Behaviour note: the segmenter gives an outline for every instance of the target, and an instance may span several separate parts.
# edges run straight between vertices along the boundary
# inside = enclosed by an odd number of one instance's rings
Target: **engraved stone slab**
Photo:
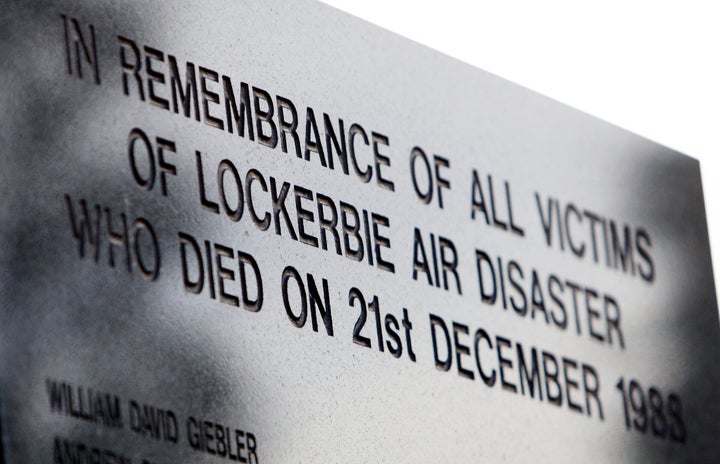
[[[0,418],[2,454],[6,463],[337,462],[468,462],[480,460],[520,462],[712,462],[720,460],[718,319],[698,163],[690,158],[320,4],[306,1],[210,2],[5,2],[1,11],[0,242]]]

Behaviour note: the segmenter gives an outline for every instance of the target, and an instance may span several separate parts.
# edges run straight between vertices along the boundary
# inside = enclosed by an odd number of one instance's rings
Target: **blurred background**
[[[692,0],[682,2],[631,0],[576,1],[560,0],[533,1],[528,0],[480,1],[374,0],[322,0],[328,4],[468,63],[531,89],[700,160],[715,275],[716,295],[718,291],[720,254],[720,60],[720,16],[715,2]]]

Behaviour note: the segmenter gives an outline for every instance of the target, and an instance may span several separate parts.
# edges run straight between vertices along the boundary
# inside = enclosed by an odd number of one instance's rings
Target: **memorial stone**
[[[358,462],[720,462],[720,333],[698,161],[321,4],[304,0],[171,2],[127,1],[3,2],[1,13],[0,134],[0,444],[4,463],[91,464]]]

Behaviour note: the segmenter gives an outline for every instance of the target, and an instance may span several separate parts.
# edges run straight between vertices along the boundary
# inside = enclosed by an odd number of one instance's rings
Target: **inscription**
[[[53,462],[56,464],[84,464],[88,463],[109,464],[131,464],[132,460],[125,455],[111,450],[91,446],[79,441],[75,441],[55,436],[53,450]]]
[[[246,209],[255,227],[263,232],[272,230],[275,234],[306,245],[335,253],[351,260],[365,263],[391,273],[395,273],[395,265],[384,256],[385,250],[391,248],[391,241],[385,230],[391,227],[389,217],[363,208],[359,208],[348,202],[334,200],[331,196],[263,174],[259,170],[251,168],[243,176],[231,160],[225,159],[218,164],[215,187],[221,200],[215,200],[208,191],[207,182],[212,182],[204,172],[202,152],[196,151],[196,160],[199,203],[205,211],[226,216],[233,222],[240,222]]]
[[[78,79],[83,79],[83,68],[89,68],[84,72],[92,74],[95,84],[101,85],[95,30],[94,24],[88,24],[84,32],[83,27],[78,19],[61,14],[63,22],[66,63],[67,63],[67,73],[72,76],[77,75]]]
[[[51,412],[65,415],[111,428],[122,428],[124,423],[120,405],[120,400],[117,396],[97,391],[80,386],[76,387],[66,383],[47,379],[46,384],[50,405]]]
[[[211,455],[237,462],[255,464],[260,463],[258,438],[255,433],[219,423],[190,414],[181,417],[174,410],[131,399],[124,399],[117,395],[55,379],[46,379],[47,394],[50,402],[50,411],[75,420],[93,423],[115,430],[119,433],[130,433],[143,439],[165,443],[171,446],[183,446],[195,452]],[[122,453],[83,442],[55,436],[53,446],[53,462],[59,464],[86,464],[90,463],[131,464],[135,458],[128,453]],[[146,459],[134,461],[148,463],[153,461]]]
[[[388,136],[376,131],[365,129],[360,123],[347,123],[341,118],[335,118],[326,113],[321,114],[309,106],[304,109],[304,117],[290,98],[272,94],[260,87],[236,80],[215,70],[188,61],[179,65],[176,57],[146,45],[140,46],[130,38],[118,36],[123,94],[209,126],[283,152],[293,154],[299,159],[315,163],[330,170],[338,169],[345,175],[366,183],[374,182],[377,186],[391,191],[395,191],[395,184],[386,172],[391,166],[390,142]],[[178,69],[185,69],[184,79]]]
[[[305,185],[299,185],[249,163],[240,167],[238,154],[224,156],[176,143],[172,134],[155,135],[139,127],[132,127],[127,138],[127,180],[149,194],[158,190],[163,202],[174,202],[176,186],[196,183],[196,210],[250,233],[266,232],[406,279],[465,298],[531,323],[540,330],[570,332],[595,344],[624,353],[633,342],[623,326],[621,298],[592,285],[539,269],[519,258],[506,258],[489,247],[461,248],[434,223],[431,227],[411,224],[412,236],[400,236],[390,216]],[[603,374],[592,364],[457,320],[428,310],[430,347],[414,344],[415,314],[425,309],[383,308],[380,295],[362,292],[359,285],[349,287],[344,303],[328,278],[313,270],[284,262],[280,276],[265,276],[263,261],[229,241],[204,239],[186,230],[178,230],[176,239],[181,268],[177,277],[186,292],[258,314],[273,299],[272,311],[284,311],[288,325],[333,337],[342,329],[355,346],[434,367],[439,372],[455,371],[458,376],[605,422],[606,409],[601,388]],[[121,91],[125,96],[272,149],[295,155],[295,159],[340,172],[363,183],[374,183],[402,202],[410,199],[442,216],[458,200],[451,157],[426,151],[417,144],[406,150],[390,146],[390,136],[296,103],[289,99],[119,34],[117,38]],[[650,284],[658,277],[649,230],[525,188],[524,198],[509,180],[477,168],[470,170],[467,225],[486,226],[516,240],[531,240],[557,254],[569,253],[582,262],[598,265]],[[147,218],[134,219],[103,206],[64,196],[79,257],[91,256],[98,263],[104,253],[111,268],[121,264],[131,273],[136,268],[153,282],[160,275],[160,240]],[[131,401],[128,411],[131,431],[146,438],[176,444],[185,426],[187,442],[197,451],[239,461],[255,459],[255,435],[191,416],[183,424],[175,412]],[[621,380],[617,387],[621,393],[626,428],[682,442],[687,438],[678,394],[660,398],[656,387],[643,391],[635,380],[627,385]],[[396,187],[392,152],[407,152],[408,191]],[[332,312],[341,303],[356,311],[353,327],[340,328]],[[412,243],[412,261],[395,264],[391,243]],[[536,209],[538,222],[517,214],[519,203],[524,211]],[[408,272],[396,274],[397,265]]]
[[[350,67],[365,91],[358,101],[344,78],[314,68],[303,71],[286,59],[283,27],[268,28],[273,60],[244,29],[225,48],[206,30],[202,42],[177,40],[172,29],[144,29],[92,15],[64,14],[49,8],[57,41],[42,64],[60,76],[45,91],[45,75],[31,79],[54,119],[48,130],[9,136],[8,147],[27,157],[28,168],[17,177],[31,182],[27,193],[10,184],[9,212],[27,195],[30,212],[5,226],[13,240],[4,259],[18,277],[4,291],[14,326],[34,333],[28,353],[48,356],[25,367],[26,354],[3,362],[36,375],[20,396],[44,401],[22,405],[11,395],[9,414],[3,399],[3,452],[36,454],[56,463],[158,463],[184,461],[259,463],[307,445],[321,456],[350,430],[386,453],[393,447],[375,432],[394,420],[391,436],[416,433],[419,439],[444,437],[420,429],[430,419],[448,433],[485,432],[477,416],[507,406],[510,419],[497,430],[541,427],[548,445],[567,423],[580,441],[621,434],[623,440],[682,459],[706,438],[700,411],[713,409],[694,384],[718,352],[693,340],[711,333],[695,315],[708,298],[677,289],[699,289],[697,274],[682,275],[698,263],[689,260],[701,220],[675,225],[677,203],[662,213],[643,204],[656,190],[612,182],[584,185],[574,167],[534,159],[564,149],[558,159],[566,164],[569,147],[586,157],[577,139],[554,140],[564,131],[587,137],[585,126],[524,131],[521,105],[501,109],[495,95],[469,85],[460,90],[480,112],[448,93],[449,108],[427,106],[452,81],[411,96],[393,79],[402,79],[415,93],[424,76],[388,65],[373,77]],[[629,150],[619,137],[588,151],[619,161]],[[373,47],[326,56],[375,60]],[[63,86],[90,111],[63,108]],[[45,165],[60,172],[40,183],[35,169]],[[458,416],[430,416],[436,401]],[[42,448],[17,451],[21,445],[37,438]],[[42,412],[31,428],[22,412]],[[696,188],[679,181],[679,195]],[[62,340],[53,325],[73,335]],[[94,98],[76,98],[80,88]],[[583,159],[591,169],[605,164]],[[54,151],[32,151],[44,143]],[[284,25],[280,9],[271,16]],[[682,229],[693,229],[687,244]],[[23,382],[9,379],[11,389]]]
[[[565,407],[570,411],[605,420],[600,396],[600,380],[597,371],[592,365],[532,347],[526,348],[521,343],[500,335],[492,335],[482,328],[477,328],[471,337],[469,326],[453,321],[450,325],[437,315],[430,314],[430,320],[435,366],[440,371],[449,372],[454,365],[458,376],[471,380],[481,379],[487,387],[499,387],[508,392],[537,399],[559,407]]]

